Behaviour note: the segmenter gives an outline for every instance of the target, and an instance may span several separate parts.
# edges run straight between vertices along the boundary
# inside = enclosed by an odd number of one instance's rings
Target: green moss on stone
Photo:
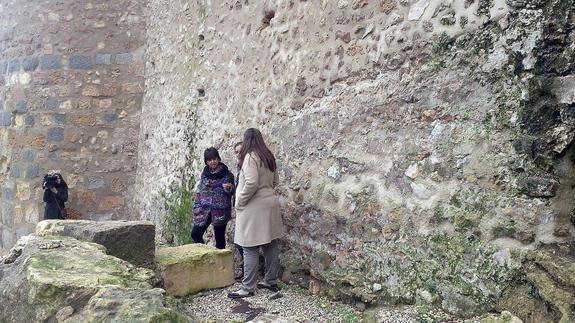
[[[492,259],[496,249],[476,239],[469,239],[467,235],[434,234],[429,236],[417,236],[408,243],[397,243],[393,245],[377,243],[366,244],[365,254],[372,255],[372,259],[365,259],[360,265],[361,273],[352,269],[333,266],[329,269],[321,272],[322,280],[327,281],[334,291],[338,291],[338,297],[343,299],[366,298],[366,293],[373,294],[374,299],[385,304],[414,303],[418,290],[427,290],[434,299],[442,300],[454,308],[462,304],[475,304],[476,308],[466,315],[479,312],[494,301],[501,294],[503,286],[514,278],[518,271],[521,262],[515,262],[509,267],[501,267]],[[378,292],[369,291],[373,283],[379,283],[384,287]]]
[[[210,259],[214,257],[226,256],[232,253],[232,251],[227,249],[218,249],[202,244],[188,244],[183,246],[173,247],[161,248],[156,251],[155,262],[160,265],[185,264],[185,263],[194,264],[203,259]]]

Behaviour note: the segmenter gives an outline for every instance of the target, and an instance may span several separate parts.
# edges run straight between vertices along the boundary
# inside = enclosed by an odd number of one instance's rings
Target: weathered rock
[[[162,248],[157,251],[155,261],[160,275],[164,283],[164,287],[169,295],[179,296],[207,289],[224,287],[234,283],[233,253],[229,250],[225,249],[221,250],[202,244],[189,244],[184,246]]]
[[[575,243],[567,243],[567,244],[547,246],[535,252],[534,258],[534,262],[546,271],[562,286],[568,288],[575,288]]]
[[[45,237],[23,236],[15,247],[20,249],[21,253],[13,262],[0,265],[0,321],[37,322],[52,321],[56,319],[66,322],[109,321],[152,322],[154,317],[177,316],[174,312],[163,306],[162,290],[152,288],[151,283],[155,277],[151,270],[136,267],[118,258],[105,254],[105,248],[95,243],[80,241],[70,237],[52,236]]]
[[[538,288],[538,293],[543,300],[552,305],[561,313],[560,323],[575,322],[575,314],[573,310],[575,307],[575,295],[569,290],[564,288],[556,283],[550,275],[534,266],[529,266],[527,269],[527,279]]]
[[[551,323],[556,322],[560,319],[560,314],[554,312],[538,295],[537,287],[526,285],[513,286],[507,289],[502,297],[496,306],[496,309],[502,311],[508,311],[514,314],[518,317],[526,322],[532,322]]]
[[[575,294],[574,290],[575,282],[575,243],[565,243],[544,246],[530,254],[524,266],[525,279],[523,284],[513,286],[506,291],[496,307],[501,310],[507,310],[513,313],[523,320],[529,322],[573,322],[575,318]]]
[[[523,323],[523,321],[509,312],[507,311],[503,311],[500,315],[490,314],[482,318],[481,317],[480,323]]]
[[[46,220],[38,223],[36,229],[37,236],[47,236],[52,235],[73,237],[80,240],[97,243],[106,247],[107,254],[114,256],[129,262],[136,266],[152,268],[155,250],[155,227],[152,223],[143,221],[106,221],[70,220]]]
[[[65,320],[66,323],[100,322],[170,322],[172,323],[189,322],[189,319],[180,315],[164,306],[164,290],[159,288],[146,290],[127,290],[112,286],[107,286],[100,289],[88,302],[81,312]]]
[[[526,177],[520,184],[527,195],[531,197],[554,197],[559,186],[559,184],[556,180],[551,178],[537,177]]]

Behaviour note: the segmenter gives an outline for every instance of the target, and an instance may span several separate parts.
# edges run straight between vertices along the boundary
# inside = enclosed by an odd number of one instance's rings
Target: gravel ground
[[[332,301],[320,296],[313,295],[298,287],[283,285],[283,288],[278,294],[267,290],[258,290],[255,296],[238,300],[229,299],[226,294],[239,288],[239,283],[230,288],[203,292],[188,298],[185,307],[196,318],[204,322],[272,322],[277,323],[300,322],[359,322],[363,318],[368,318],[367,322],[465,322],[454,318],[438,309],[421,306],[413,306],[391,307],[372,309],[362,312],[353,305]],[[478,322],[478,320],[465,320],[466,323]]]

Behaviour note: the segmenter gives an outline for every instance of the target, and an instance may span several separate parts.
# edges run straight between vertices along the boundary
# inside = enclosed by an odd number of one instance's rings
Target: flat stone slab
[[[169,295],[180,296],[208,289],[219,288],[234,284],[233,255],[232,250],[224,249],[222,250],[202,244],[189,244],[184,246],[162,248],[157,250],[155,260],[157,269],[163,281],[165,290]]]
[[[155,227],[151,222],[141,221],[100,221],[78,220],[45,220],[38,223],[36,227],[36,235],[41,236],[67,236],[75,238],[79,240],[97,243],[106,247],[107,254],[120,258],[136,266],[150,268],[152,268],[155,251]]]

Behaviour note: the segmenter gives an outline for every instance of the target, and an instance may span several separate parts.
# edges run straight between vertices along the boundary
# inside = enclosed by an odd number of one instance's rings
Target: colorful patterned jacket
[[[202,173],[200,182],[195,196],[193,209],[194,217],[193,221],[194,225],[203,226],[211,224],[215,226],[222,226],[226,224],[231,217],[232,202],[231,198],[235,190],[235,185],[234,176],[225,164],[221,163],[214,171],[210,171],[208,166],[205,167]],[[231,184],[230,189],[225,189],[223,184]]]

